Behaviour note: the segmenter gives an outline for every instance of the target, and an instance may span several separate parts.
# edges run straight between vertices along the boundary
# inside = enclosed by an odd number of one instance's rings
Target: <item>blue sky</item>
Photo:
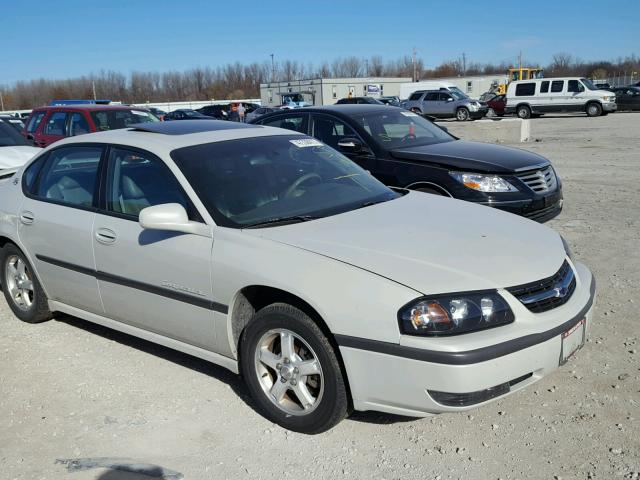
[[[0,3],[0,29],[5,40],[0,56],[0,84],[11,84],[20,79],[73,77],[105,69],[128,73],[133,70],[148,71],[182,70],[197,66],[216,66],[231,62],[269,61],[272,52],[277,60],[289,59],[316,63],[342,56],[365,56],[380,55],[386,60],[410,54],[414,45],[428,68],[457,57],[464,51],[470,62],[515,61],[520,49],[526,59],[544,64],[557,52],[568,52],[585,60],[610,59],[640,53],[640,0],[617,0],[611,3],[591,0],[536,0],[532,2],[465,0],[453,2],[422,0],[377,1],[373,0],[272,1],[140,0],[32,0],[28,2],[4,1]]]

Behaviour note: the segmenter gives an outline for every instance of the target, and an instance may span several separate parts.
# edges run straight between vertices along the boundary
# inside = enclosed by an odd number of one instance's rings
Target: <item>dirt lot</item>
[[[15,320],[2,298],[0,309],[0,479],[76,479],[125,480],[159,478],[212,479],[350,478],[411,479],[573,479],[640,478],[640,334],[636,310],[640,305],[640,114],[616,114],[600,118],[564,117],[533,119],[532,132],[537,141],[522,146],[551,158],[564,183],[565,210],[550,226],[564,234],[578,257],[594,270],[599,288],[596,314],[590,340],[578,356],[555,374],[506,399],[465,414],[452,414],[417,420],[372,413],[357,413],[328,433],[313,437],[287,432],[255,413],[242,382],[233,374],[199,360],[67,316],[35,327]],[[145,476],[102,468],[86,469],[96,464],[56,462],[64,459],[123,458],[164,467],[164,471],[143,466]]]

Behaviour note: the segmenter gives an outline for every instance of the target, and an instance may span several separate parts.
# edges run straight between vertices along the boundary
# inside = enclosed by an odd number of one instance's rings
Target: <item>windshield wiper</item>
[[[322,218],[318,216],[306,215],[297,215],[293,216],[286,216],[273,218],[247,225],[242,228],[257,228],[270,225],[285,224],[297,223],[304,222],[320,218]]]

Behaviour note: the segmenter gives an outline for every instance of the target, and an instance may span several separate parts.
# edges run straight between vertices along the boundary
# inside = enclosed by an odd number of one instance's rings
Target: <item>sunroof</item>
[[[161,122],[153,122],[134,124],[129,126],[131,130],[170,135],[182,135],[212,131],[227,130],[249,128],[257,128],[259,126],[229,121],[217,120],[177,120]]]

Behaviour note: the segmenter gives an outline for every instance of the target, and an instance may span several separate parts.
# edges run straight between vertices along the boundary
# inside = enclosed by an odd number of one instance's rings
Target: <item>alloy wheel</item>
[[[31,273],[23,259],[16,255],[10,255],[5,262],[5,273],[6,287],[10,297],[15,305],[22,310],[29,310],[33,304],[34,300],[34,287]]]
[[[324,390],[324,378],[321,366],[317,355],[305,340],[290,330],[284,329],[273,329],[265,333],[260,339],[256,346],[254,358],[256,375],[263,391],[272,403],[287,414],[299,416],[311,413],[320,404]]]

